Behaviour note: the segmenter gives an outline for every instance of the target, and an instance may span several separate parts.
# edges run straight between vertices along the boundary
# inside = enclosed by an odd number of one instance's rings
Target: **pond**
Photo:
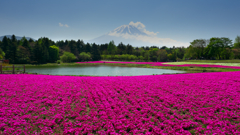
[[[31,73],[45,74],[56,75],[81,75],[100,76],[133,76],[144,75],[163,74],[168,74],[181,73],[185,73],[185,71],[172,70],[168,69],[159,69],[147,68],[129,67],[109,66],[104,65],[92,66],[78,66],[74,65],[76,66],[42,66],[26,67],[26,72]]]

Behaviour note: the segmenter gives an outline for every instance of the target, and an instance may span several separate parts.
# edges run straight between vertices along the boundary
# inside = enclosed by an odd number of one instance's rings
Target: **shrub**
[[[57,60],[57,64],[60,64],[61,62],[61,60]]]
[[[76,59],[76,56],[72,53],[68,52],[64,52],[64,53],[60,58],[62,62],[70,62],[75,59]]]

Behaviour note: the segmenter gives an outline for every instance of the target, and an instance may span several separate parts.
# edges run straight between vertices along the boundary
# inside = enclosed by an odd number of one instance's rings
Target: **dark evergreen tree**
[[[0,48],[2,48],[2,41],[0,39]]]
[[[69,44],[68,40],[65,40],[64,44],[64,48],[63,49],[68,52],[70,52],[70,49],[68,45]]]
[[[159,49],[160,48],[156,46],[152,46],[149,48],[155,48]]]
[[[83,52],[84,51],[84,47],[85,45],[83,41],[82,40],[78,40],[76,43],[76,46],[79,53]]]
[[[138,57],[139,56],[141,55],[141,48],[140,50],[137,46],[134,50],[134,53],[133,54]]]
[[[113,55],[115,54],[116,50],[116,45],[115,45],[113,40],[109,42],[107,50],[108,54]]]
[[[56,44],[56,46],[57,46],[62,49],[64,48],[64,41],[62,39],[60,42],[59,40]]]
[[[4,52],[6,53],[9,48],[8,49],[9,45],[9,40],[5,35],[2,41],[2,47],[1,47]]]
[[[128,44],[126,48],[127,55],[128,54],[133,54],[133,49],[132,45],[130,45]]]
[[[17,52],[17,63],[21,64],[25,64],[30,63],[31,59],[30,61],[30,54],[29,50],[21,45],[19,47],[18,45]]]
[[[28,50],[30,53],[31,48],[28,40],[26,39],[24,39],[22,46]]]
[[[23,47],[27,49],[29,55],[31,56],[29,58],[31,62],[33,59],[34,54],[33,53],[32,48],[29,43],[29,42],[25,37],[22,44],[22,48]]]
[[[68,45],[70,49],[71,53],[72,53],[76,56],[80,55],[79,54],[79,52],[77,48],[76,41],[72,40],[71,40]]]
[[[30,37],[29,42],[33,42],[35,41],[31,38]]]
[[[40,43],[42,43],[37,41],[36,44],[33,49],[34,55],[34,61],[35,61],[40,64],[46,63],[44,61],[44,53],[43,48]]]
[[[92,53],[91,51],[92,56],[92,60],[95,61],[97,61],[101,59],[100,53],[99,50],[99,46],[94,43],[93,42],[92,49]]]
[[[107,52],[108,44],[109,43],[104,43],[106,44],[101,44],[100,47],[100,53],[103,54]]]
[[[166,49],[168,47],[165,46],[163,46],[159,49]]]
[[[11,54],[9,46],[10,46],[10,41],[5,35],[2,41],[2,49],[4,53],[5,51],[5,59],[8,59],[9,60]]]
[[[52,44],[50,43],[52,43],[48,38],[44,37],[43,39],[42,37],[42,44],[44,52],[44,63],[50,62],[49,59],[49,48]]]
[[[126,53],[126,45],[125,45],[121,42],[120,42],[117,47],[117,53],[121,55]]]
[[[9,57],[10,63],[16,63],[17,59],[17,40],[14,34],[13,36],[12,34],[11,41],[9,48],[10,52],[9,50],[10,54],[10,59]]]
[[[57,61],[59,56],[59,48],[57,46],[53,45],[49,47],[49,62],[53,62],[52,63]]]
[[[85,50],[84,48],[85,52],[91,52],[91,46],[88,42],[85,46]]]

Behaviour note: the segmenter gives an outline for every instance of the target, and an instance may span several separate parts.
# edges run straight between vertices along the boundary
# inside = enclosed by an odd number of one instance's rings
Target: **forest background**
[[[17,40],[15,35],[12,35],[11,38],[4,36],[3,40],[0,43],[0,59],[4,59],[12,64],[38,64],[53,63],[68,62],[91,61],[105,60],[124,61],[138,61],[169,62],[186,60],[193,59],[203,59],[207,60],[209,59],[213,60],[215,59],[219,60],[228,59],[240,59],[240,36],[237,36],[233,42],[229,38],[223,37],[213,37],[209,39],[196,39],[192,41],[188,47],[176,47],[174,46],[169,48],[165,46],[159,47],[154,45],[150,47],[149,46],[135,47],[129,44],[126,45],[122,43],[115,45],[114,41],[110,41],[109,43],[101,44],[90,43],[86,43],[82,40],[67,40],[63,41],[63,40],[55,42],[50,39],[46,37],[42,37],[37,40],[29,39],[28,41],[24,36],[21,40]]]

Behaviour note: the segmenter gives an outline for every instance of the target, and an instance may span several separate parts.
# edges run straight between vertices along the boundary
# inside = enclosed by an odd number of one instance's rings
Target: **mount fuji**
[[[103,44],[108,43],[112,40],[114,41],[115,45],[117,45],[121,42],[126,45],[129,44],[135,47],[148,46],[160,46],[158,47],[165,46],[169,47],[176,46],[184,46],[187,44],[168,38],[160,38],[156,36],[158,32],[152,32],[148,31],[145,29],[145,25],[140,22],[135,22],[137,23],[131,22],[130,21],[129,25],[123,25],[101,36],[88,41],[90,43]]]
[[[143,32],[139,29],[136,27],[132,25],[123,25],[119,27],[108,33],[108,34],[112,35],[110,34],[123,34],[138,35],[147,35],[147,34]]]

